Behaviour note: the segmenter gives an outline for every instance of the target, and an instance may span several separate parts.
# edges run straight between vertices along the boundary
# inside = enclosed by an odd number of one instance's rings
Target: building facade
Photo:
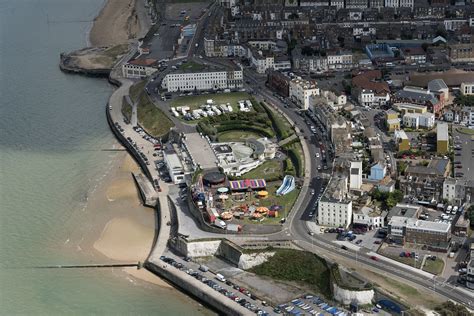
[[[308,110],[311,103],[312,96],[319,96],[319,89],[316,85],[316,81],[310,81],[298,79],[292,79],[289,84],[289,97],[296,102],[301,109]]]
[[[474,95],[474,82],[463,82],[460,87],[461,94],[464,95]]]
[[[324,226],[347,228],[351,223],[353,214],[352,213],[352,202],[347,195],[348,191],[347,187],[348,185],[346,176],[334,175],[331,179],[318,205],[318,224]]]
[[[448,124],[444,123],[438,123],[437,127],[437,131],[436,135],[437,139],[437,146],[436,146],[438,155],[439,154],[445,154],[448,152],[449,148],[449,137]]]
[[[162,82],[162,88],[170,92],[184,91],[205,90],[234,89],[243,87],[243,73],[241,69],[236,70],[232,70],[193,72],[180,72],[167,74]]]

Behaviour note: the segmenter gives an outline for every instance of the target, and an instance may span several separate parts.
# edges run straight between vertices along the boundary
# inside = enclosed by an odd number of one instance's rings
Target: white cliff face
[[[187,256],[192,257],[198,257],[211,256],[215,255],[218,249],[221,242],[219,239],[215,241],[214,241],[192,242],[187,244]]]
[[[354,302],[360,305],[371,304],[374,297],[374,290],[366,290],[356,291],[348,290],[341,288],[335,283],[333,284],[334,299],[339,302],[345,305],[349,305],[350,303]]]
[[[238,267],[241,269],[246,270],[258,265],[259,265],[265,262],[276,253],[274,252],[264,252],[262,253],[246,254],[242,254],[240,257]]]

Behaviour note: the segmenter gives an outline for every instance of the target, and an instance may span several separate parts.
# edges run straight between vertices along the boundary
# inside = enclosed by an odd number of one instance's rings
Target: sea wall
[[[373,289],[365,290],[351,290],[343,288],[338,286],[336,282],[332,282],[332,287],[334,298],[336,301],[341,303],[345,305],[348,305],[354,302],[361,305],[371,304],[375,294]]]
[[[194,278],[182,271],[177,269],[172,266],[164,263],[155,264],[147,261],[144,266],[149,270],[158,275],[179,288],[183,291],[191,295],[209,305],[214,307],[220,314],[227,315],[255,315],[247,309],[241,306],[233,300],[225,299],[223,297],[219,292],[211,290],[203,283]]]
[[[147,167],[147,166],[138,153],[135,149],[119,131],[113,121],[110,114],[109,107],[109,103],[107,103],[106,110],[106,115],[109,126],[116,137],[120,142],[127,150],[138,164],[143,172],[147,177],[150,181],[152,181],[152,177]],[[110,79],[109,78],[109,82],[113,83],[115,82]]]

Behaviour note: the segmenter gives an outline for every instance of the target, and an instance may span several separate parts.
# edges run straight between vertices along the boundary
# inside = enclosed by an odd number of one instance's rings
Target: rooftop
[[[439,232],[446,233],[450,230],[451,226],[451,224],[449,223],[437,222],[421,220],[410,218],[411,219],[407,219],[406,225],[407,229],[413,229],[427,231]]]
[[[435,79],[429,82],[428,83],[428,89],[431,91],[441,91],[439,90],[449,89],[444,81],[445,80],[440,79]]]
[[[395,138],[398,139],[404,139],[402,140],[408,139],[408,137],[404,130],[395,130]]]
[[[392,217],[396,217],[411,218],[417,217],[418,213],[421,209],[421,206],[415,205],[398,203],[397,205],[392,208],[389,212],[388,217],[390,220]]]
[[[444,123],[438,123],[437,126],[437,133],[436,131],[437,136],[437,140],[446,141],[448,141],[449,137],[448,128],[448,124]]]

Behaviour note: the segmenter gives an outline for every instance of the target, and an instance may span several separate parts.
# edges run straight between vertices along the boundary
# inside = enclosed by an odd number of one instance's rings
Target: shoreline
[[[80,251],[86,253],[88,257],[94,258],[98,255],[114,261],[145,261],[151,251],[156,233],[154,209],[148,208],[142,205],[137,189],[130,172],[141,169],[127,151],[111,158],[111,165],[106,170],[99,183],[94,187],[89,188],[85,205],[81,208],[83,212],[97,213],[94,219],[96,223],[87,233],[77,239],[76,251]],[[86,32],[87,45],[105,46],[104,37],[109,36],[111,32],[119,26],[126,32],[128,19],[113,20],[110,24],[110,15],[129,16],[136,15],[135,7],[140,0],[104,0],[98,13]],[[176,290],[170,284],[145,269],[124,268],[120,270],[126,275],[138,280],[159,286],[164,289]],[[131,4],[128,12],[123,12],[124,4]],[[114,135],[115,142],[114,147],[123,147]],[[74,246],[73,237],[67,240],[68,246]],[[150,222],[152,226],[145,226],[146,222]],[[148,30],[138,30],[138,32],[145,32]],[[146,25],[146,21],[138,25]]]
[[[141,0],[105,0],[104,4],[98,14],[94,19],[88,35],[88,41],[91,46],[100,47],[106,46],[108,47],[127,43],[132,39],[136,38],[140,31],[140,25],[135,7],[136,5],[136,1],[143,1]]]

